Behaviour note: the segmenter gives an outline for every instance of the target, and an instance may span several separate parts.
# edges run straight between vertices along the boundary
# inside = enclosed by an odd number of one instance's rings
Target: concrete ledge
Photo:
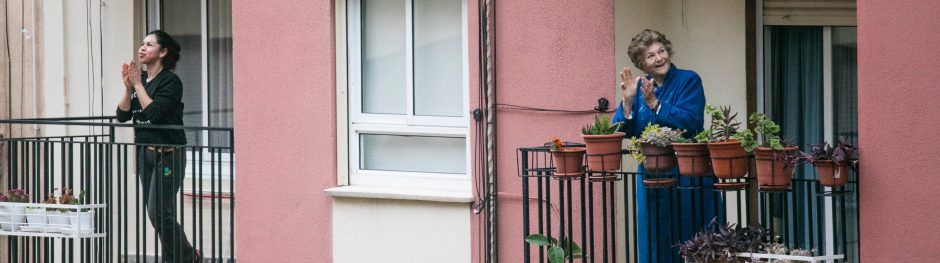
[[[324,190],[325,194],[335,197],[363,198],[382,199],[409,200],[454,203],[471,203],[474,199],[471,193],[464,193],[448,191],[439,191],[420,189],[411,189],[367,186],[340,186]]]

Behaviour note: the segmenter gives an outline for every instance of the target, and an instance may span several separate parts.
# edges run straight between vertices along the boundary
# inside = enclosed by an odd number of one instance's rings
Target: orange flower
[[[552,145],[551,150],[556,151],[561,150],[564,146],[564,145],[560,139],[556,137],[553,136],[552,141]]]

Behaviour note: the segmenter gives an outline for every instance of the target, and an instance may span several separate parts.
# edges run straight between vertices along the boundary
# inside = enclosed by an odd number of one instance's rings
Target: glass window
[[[348,3],[349,105],[350,185],[396,186],[458,190],[469,191],[468,157],[467,76],[467,50],[465,0],[353,0]],[[467,184],[459,189],[451,189],[455,180],[464,180]],[[434,184],[435,180],[443,180],[451,183]]]

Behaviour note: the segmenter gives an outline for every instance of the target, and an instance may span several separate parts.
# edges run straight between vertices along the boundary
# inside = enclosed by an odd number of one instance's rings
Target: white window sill
[[[459,203],[469,203],[473,202],[473,196],[469,193],[465,193],[449,191],[441,191],[418,189],[410,189],[383,187],[367,186],[340,186],[324,190],[325,194],[335,197],[364,198],[402,200],[429,201],[434,202]]]

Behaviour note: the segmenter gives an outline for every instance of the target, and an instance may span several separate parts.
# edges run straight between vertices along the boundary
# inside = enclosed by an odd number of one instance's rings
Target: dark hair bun
[[[174,69],[178,60],[180,59],[180,54],[181,48],[180,44],[167,33],[161,30],[155,30],[148,33],[148,35],[153,35],[157,38],[157,43],[163,48],[167,50],[167,54],[162,58],[161,63],[165,69]]]

